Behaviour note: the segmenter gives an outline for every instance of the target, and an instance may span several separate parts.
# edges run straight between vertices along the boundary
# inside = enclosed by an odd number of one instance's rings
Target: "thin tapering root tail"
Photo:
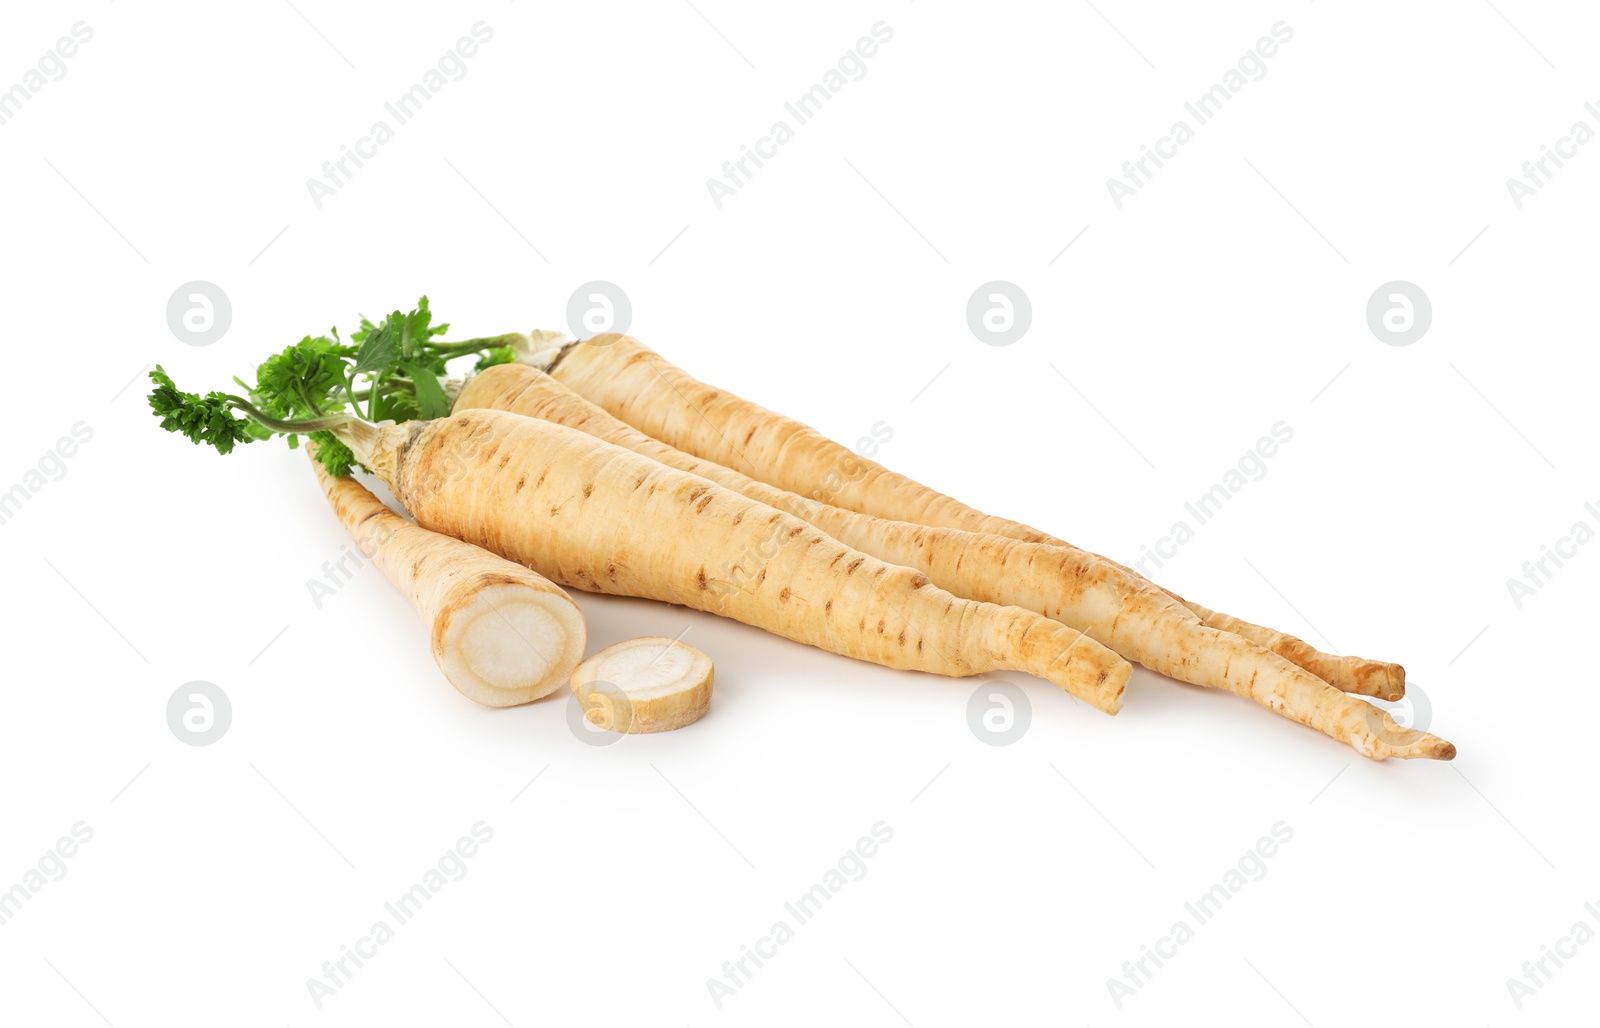
[[[1415,759],[1453,760],[1457,753],[1455,744],[1424,731],[1404,728],[1396,723],[1387,712],[1354,697],[1347,697],[1354,708],[1349,716],[1353,723],[1350,728],[1351,744],[1363,755],[1378,760],[1390,758]]]
[[[1405,671],[1402,665],[1353,656],[1341,656],[1323,652],[1294,636],[1244,621],[1226,614],[1212,611],[1198,604],[1173,595],[1174,599],[1190,609],[1208,626],[1237,635],[1274,652],[1343,691],[1393,702],[1403,698],[1405,690]]]

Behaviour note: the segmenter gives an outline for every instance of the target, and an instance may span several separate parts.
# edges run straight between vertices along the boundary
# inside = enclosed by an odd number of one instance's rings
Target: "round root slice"
[[[434,655],[447,679],[467,697],[490,706],[509,706],[530,702],[554,692],[580,657],[586,634],[581,613],[568,597],[558,591],[534,589],[519,580],[489,583],[468,579],[451,595],[446,595],[434,622]]]
[[[572,674],[572,686],[588,720],[597,726],[631,734],[658,732],[679,728],[698,720],[709,706],[713,685],[713,662],[703,652],[679,641],[660,637],[641,637],[620,642],[604,649],[580,663]]]

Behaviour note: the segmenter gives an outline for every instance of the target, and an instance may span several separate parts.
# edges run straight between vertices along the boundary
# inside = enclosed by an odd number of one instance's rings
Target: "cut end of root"
[[[714,673],[713,662],[702,651],[676,640],[659,637],[643,637],[625,641],[606,648],[579,664],[572,674],[572,687],[589,721],[599,727],[630,734],[651,733],[676,729],[697,721],[709,709]]]
[[[564,596],[508,583],[482,587],[450,611],[436,657],[447,679],[468,698],[492,706],[510,706],[529,702],[556,691],[572,672],[581,657],[585,641],[584,623],[578,609]]]
[[[1403,698],[1405,694],[1405,668],[1400,664],[1371,661],[1362,661],[1356,678],[1358,685],[1357,692],[1393,703]]]
[[[1104,712],[1113,716],[1120,712],[1122,705],[1122,697],[1131,674],[1132,665],[1125,662],[1108,670],[1098,692],[1099,699],[1094,701],[1096,706]]]

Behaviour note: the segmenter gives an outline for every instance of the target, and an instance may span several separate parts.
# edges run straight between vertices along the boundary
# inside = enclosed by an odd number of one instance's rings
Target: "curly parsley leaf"
[[[256,383],[250,390],[252,400],[265,414],[286,419],[321,416],[342,411],[347,404],[343,395],[349,358],[355,351],[353,347],[340,343],[335,332],[333,336],[306,337],[269,358],[258,367]]]
[[[179,390],[161,366],[157,365],[150,375],[154,387],[148,397],[152,413],[161,419],[160,428],[183,435],[196,445],[211,445],[221,454],[230,453],[236,444],[245,444],[261,437],[253,423],[233,415],[228,394],[214,391],[203,396]]]

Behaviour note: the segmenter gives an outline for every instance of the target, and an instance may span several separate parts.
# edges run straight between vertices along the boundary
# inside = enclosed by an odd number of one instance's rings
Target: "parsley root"
[[[886,519],[990,534],[1058,547],[1068,543],[1019,523],[983,513],[860,456],[804,424],[699,381],[629,336],[601,335],[565,348],[547,369],[555,378],[633,427],[680,450],[743,472],[752,478],[836,506]],[[1273,651],[1340,689],[1391,700],[1403,695],[1404,671],[1401,665],[1323,653],[1298,638],[1212,611],[1168,593],[1211,627],[1237,634]],[[1131,576],[1134,571],[1097,554],[1091,555]]]
[[[527,703],[555,691],[566,682],[581,657],[585,643],[585,622],[576,604],[558,587],[531,571],[470,544],[425,530],[394,514],[353,478],[335,478],[314,458],[312,466],[334,512],[361,549],[410,602],[428,627],[433,658],[449,682],[463,695],[482,704],[499,707]]]
[[[969,599],[1024,607],[1058,620],[1146,667],[1181,681],[1232,692],[1351,745],[1367,757],[1449,757],[1455,748],[1432,735],[1400,728],[1379,708],[1343,693],[1272,652],[1238,636],[1204,625],[1195,614],[1149,583],[1076,548],[1048,546],[998,536],[884,520],[838,508],[755,481],[738,472],[678,451],[623,423],[542,372],[521,363],[488,368],[466,384],[456,403],[456,412],[484,407],[557,422],[698,476],[807,521],[847,545],[888,562],[924,572],[936,586]],[[732,568],[724,568],[721,576],[736,581]]]

